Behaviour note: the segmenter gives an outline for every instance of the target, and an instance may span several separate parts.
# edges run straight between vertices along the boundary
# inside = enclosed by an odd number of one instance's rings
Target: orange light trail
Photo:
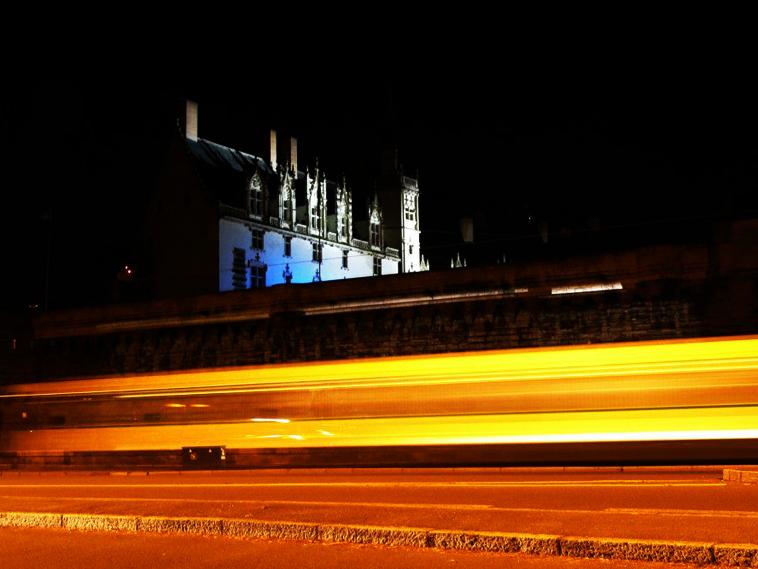
[[[119,392],[156,392],[160,390],[206,390],[216,388],[271,386],[280,389],[288,386],[323,385],[328,388],[344,383],[360,382],[365,386],[456,382],[467,378],[502,381],[580,377],[601,377],[609,375],[649,375],[657,373],[697,373],[712,371],[758,370],[758,337],[739,337],[735,338],[594,345],[590,346],[508,350],[352,360],[303,364],[288,364],[143,375],[98,379],[73,380],[44,384],[22,384],[3,387],[0,397],[10,396],[92,394]]]
[[[130,450],[222,445],[232,448],[476,444],[727,439],[758,439],[758,337],[724,338],[448,354],[289,365],[279,365],[8,386],[0,393],[0,405],[30,405],[39,399],[106,395],[119,405],[157,406],[169,413],[221,413],[232,400],[245,412],[246,402],[274,401],[267,406],[279,412],[247,410],[246,418],[220,417],[188,424],[171,423],[148,425],[136,423],[92,428],[46,428],[6,430],[0,434],[0,449],[47,450]]]

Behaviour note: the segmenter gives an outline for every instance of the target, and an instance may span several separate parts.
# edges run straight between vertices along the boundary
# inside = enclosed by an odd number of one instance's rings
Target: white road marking
[[[677,516],[700,517],[742,517],[753,518],[758,517],[758,512],[750,511],[734,511],[712,510],[687,510],[665,509],[659,509],[651,510],[632,508],[627,509],[623,508],[609,508],[604,510],[604,512],[612,514],[646,515],[652,512],[656,515],[663,516]]]
[[[496,482],[322,482],[222,483],[194,483],[172,484],[165,483],[101,484],[4,484],[0,482],[1,488],[165,488],[269,488],[278,487],[349,488],[391,488],[395,489],[408,488],[492,488],[549,487],[632,487],[640,485],[647,487],[715,487],[726,486],[727,482],[708,480],[698,482],[674,480],[640,480],[618,481],[589,481],[562,481]]]
[[[481,504],[398,503],[376,502],[315,501],[297,500],[264,500],[218,499],[168,498],[125,498],[97,497],[57,497],[53,498],[46,496],[0,496],[0,499],[17,499],[75,501],[104,502],[127,502],[221,504],[241,504],[267,506],[276,505],[288,506],[333,507],[341,508],[352,507],[370,508],[464,510],[528,514],[533,513],[611,515],[634,515],[686,517],[712,517],[758,519],[758,511],[689,510],[661,509],[647,509],[643,508],[633,509],[608,508],[595,510],[581,509],[531,508],[512,508]]]

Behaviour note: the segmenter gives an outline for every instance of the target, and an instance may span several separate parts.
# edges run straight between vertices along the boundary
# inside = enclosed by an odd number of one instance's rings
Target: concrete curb
[[[623,560],[654,561],[740,567],[758,567],[758,544],[712,544],[699,542],[573,537],[550,535],[444,530],[421,528],[407,528],[267,521],[244,519],[100,515],[21,512],[0,512],[0,527],[59,527],[72,530],[93,531],[112,531],[193,534],[239,538],[296,540],[444,549]]]
[[[746,483],[751,483],[753,484],[758,483],[758,467],[754,470],[727,469],[723,469],[722,480],[727,481]]]

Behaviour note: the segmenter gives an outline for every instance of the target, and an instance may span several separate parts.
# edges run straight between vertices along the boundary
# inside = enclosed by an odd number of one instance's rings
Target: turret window
[[[409,221],[414,221],[416,216],[416,210],[415,197],[411,195],[406,195],[404,199],[405,219]]]

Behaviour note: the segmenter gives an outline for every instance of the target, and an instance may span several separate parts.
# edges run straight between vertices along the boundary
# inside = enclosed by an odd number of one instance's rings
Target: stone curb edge
[[[390,546],[400,546],[556,556],[720,565],[738,567],[758,567],[758,544],[711,544],[702,542],[668,541],[610,538],[568,537],[553,535],[506,533],[348,525],[219,518],[193,518],[22,512],[0,512],[0,527],[40,527],[90,531],[118,531],[209,535],[239,538],[255,538],[333,542]]]

